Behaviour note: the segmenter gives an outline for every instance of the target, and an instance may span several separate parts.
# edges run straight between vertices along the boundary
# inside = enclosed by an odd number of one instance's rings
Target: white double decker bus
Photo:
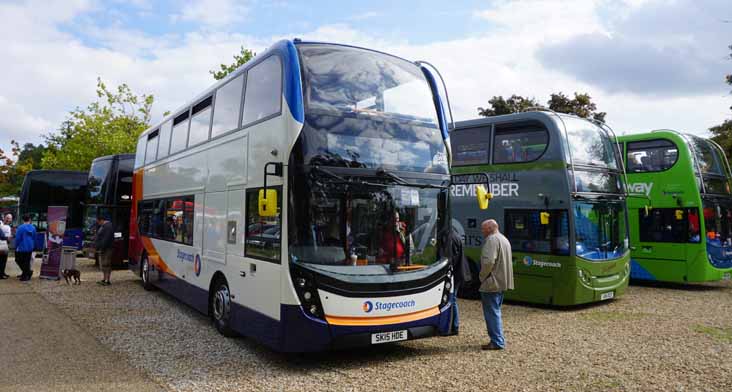
[[[452,273],[449,258],[449,143],[445,111],[435,78],[427,67],[385,53],[349,46],[293,40],[279,42],[140,135],[136,153],[129,264],[140,274],[145,289],[159,288],[212,317],[217,330],[226,335],[243,334],[280,351],[304,352],[365,345],[450,334],[453,323]]]

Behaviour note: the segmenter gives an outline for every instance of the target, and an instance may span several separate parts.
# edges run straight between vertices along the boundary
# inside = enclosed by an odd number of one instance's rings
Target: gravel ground
[[[487,341],[479,301],[460,300],[461,331],[459,336],[421,340],[349,351],[301,355],[278,354],[245,338],[228,339],[219,335],[205,317],[161,292],[145,292],[137,279],[130,271],[114,271],[112,287],[102,287],[93,283],[101,277],[89,260],[80,259],[83,284],[78,286],[35,280],[30,286],[60,308],[104,344],[161,384],[175,391],[209,390],[216,391],[241,390],[462,390],[709,390],[732,391],[732,282],[696,286],[631,286],[624,297],[606,303],[569,309],[557,309],[514,304],[504,304],[504,322],[508,349],[503,352],[482,352],[478,345]]]

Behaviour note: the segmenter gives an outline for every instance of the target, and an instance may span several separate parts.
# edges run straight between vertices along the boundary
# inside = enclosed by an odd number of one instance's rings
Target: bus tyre
[[[225,279],[219,278],[213,286],[213,293],[211,296],[211,302],[210,306],[213,322],[218,332],[227,337],[234,337],[236,334],[231,327],[231,297],[228,284]]]
[[[141,260],[141,275],[143,288],[148,291],[154,290],[154,286],[152,284],[150,280],[150,265],[148,257],[144,255]]]

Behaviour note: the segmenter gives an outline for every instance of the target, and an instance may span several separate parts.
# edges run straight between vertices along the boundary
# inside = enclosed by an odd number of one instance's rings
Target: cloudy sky
[[[412,1],[372,0],[368,2],[264,0],[66,0],[26,1],[0,0],[0,148],[8,147],[9,139],[38,143],[44,133],[55,130],[70,110],[95,101],[95,79],[100,76],[107,84],[128,83],[135,92],[155,94],[154,121],[166,110],[173,110],[214,82],[208,71],[223,62],[228,63],[241,45],[259,52],[279,39],[296,37],[352,44],[386,51],[413,60],[427,60],[438,66],[447,82],[457,120],[473,118],[493,95],[521,94],[545,102],[551,92],[589,92],[618,134],[668,127],[699,134],[728,117],[732,99],[722,77],[732,70],[728,47],[732,42],[732,8],[727,0],[540,0],[510,1],[432,0]]]

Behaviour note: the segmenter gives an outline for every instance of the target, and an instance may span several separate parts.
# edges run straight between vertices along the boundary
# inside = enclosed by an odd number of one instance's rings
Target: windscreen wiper
[[[382,187],[386,187],[386,184],[370,182],[361,180],[357,180],[352,178],[346,178],[339,175],[327,169],[323,168],[319,166],[312,166],[311,171],[319,172],[328,176],[335,180],[334,182],[336,183],[352,185],[364,185]]]
[[[417,183],[413,183],[406,180],[392,172],[385,170],[387,169],[380,168],[376,171],[376,175],[389,178],[393,180],[397,183],[401,185],[420,188],[426,188],[443,189],[448,188],[448,186],[442,185],[425,184]]]

